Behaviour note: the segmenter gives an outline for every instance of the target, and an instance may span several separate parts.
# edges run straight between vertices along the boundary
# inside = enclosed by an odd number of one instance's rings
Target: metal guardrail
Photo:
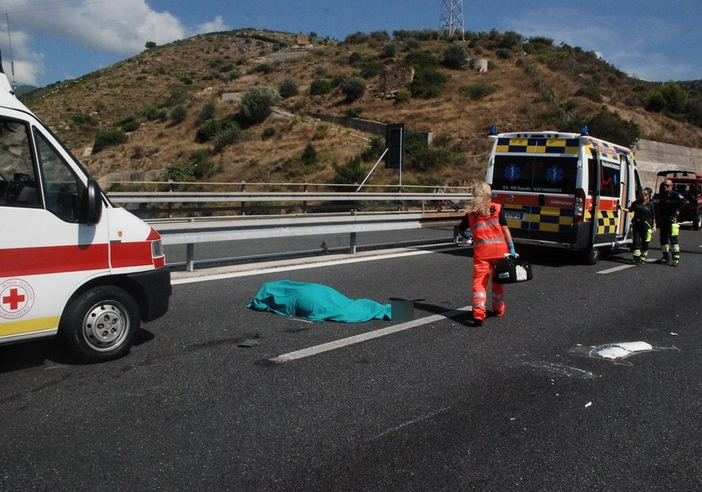
[[[107,194],[114,203],[123,204],[133,212],[144,219],[161,216],[171,216],[181,214],[201,214],[208,215],[225,213],[229,214],[276,213],[283,211],[288,214],[297,212],[308,213],[346,211],[353,209],[377,210],[418,209],[424,211],[430,209],[437,210],[436,205],[429,205],[441,202],[440,207],[458,209],[462,208],[456,204],[472,198],[469,193],[370,192],[324,192],[314,191],[292,192],[285,191],[275,192],[252,192],[248,191],[226,192],[147,191],[145,192],[111,192]]]
[[[370,202],[384,204],[389,208],[396,207],[398,203],[413,204],[417,210],[394,210],[379,212],[361,212],[356,209],[342,213],[289,214],[175,218],[149,220],[150,224],[161,234],[164,245],[186,245],[186,267],[189,272],[195,269],[195,245],[200,243],[344,233],[350,234],[349,252],[356,253],[357,233],[439,227],[455,225],[463,215],[454,205],[451,212],[425,210],[426,202],[439,202],[453,204],[473,199],[471,194],[445,193],[338,193],[316,192],[266,192],[262,193],[242,192],[116,192],[107,194],[113,203],[132,204],[159,203],[219,203],[244,202],[315,203],[338,202],[355,203],[359,209]]]

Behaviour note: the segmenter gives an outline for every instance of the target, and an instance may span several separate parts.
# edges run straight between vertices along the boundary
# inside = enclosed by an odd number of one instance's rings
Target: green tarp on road
[[[261,311],[266,311],[286,316],[295,316],[312,321],[321,321],[325,320],[350,323],[355,322],[364,322],[373,319],[391,319],[391,304],[382,304],[369,299],[350,299],[329,286],[312,283],[305,283],[287,280],[264,283],[254,298],[247,304],[248,308]]]

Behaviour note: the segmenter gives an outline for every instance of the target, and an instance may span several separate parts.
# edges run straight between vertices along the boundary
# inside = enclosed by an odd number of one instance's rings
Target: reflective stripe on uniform
[[[493,307],[498,306],[503,306],[504,304],[504,296],[500,294],[493,294],[493,300],[492,298],[493,306]]]
[[[475,223],[472,227],[474,230],[477,229],[484,227],[500,225],[498,220],[486,220],[479,222]]]
[[[474,240],[473,246],[485,244],[505,242],[505,238],[485,238],[487,239],[475,240]]]

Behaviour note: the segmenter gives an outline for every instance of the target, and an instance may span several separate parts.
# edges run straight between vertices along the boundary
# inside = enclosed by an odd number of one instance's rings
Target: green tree
[[[285,99],[295,96],[299,94],[299,90],[297,82],[295,80],[287,78],[281,81],[278,85],[278,91],[281,97]]]
[[[688,100],[688,93],[675,82],[669,81],[662,84],[660,91],[666,102],[666,110],[676,114],[683,113],[686,107]]]
[[[214,140],[214,146],[213,151],[216,153],[220,153],[225,147],[234,143],[241,139],[242,132],[238,126],[232,126],[223,130],[215,135]]]
[[[280,98],[279,94],[275,89],[264,86],[254,86],[245,93],[241,100],[238,112],[242,122],[246,125],[252,125],[265,121],[272,112],[272,107],[279,102]]]
[[[410,87],[411,91],[413,97],[421,97],[427,99],[439,96],[442,92],[445,85],[451,77],[449,75],[434,69],[429,68],[417,71]]]
[[[386,147],[384,138],[378,137],[377,136],[371,138],[366,148],[361,152],[360,157],[363,162],[376,161],[380,158],[384,152]]]
[[[388,43],[386,43],[383,47],[381,51],[380,57],[383,58],[394,58],[396,55],[398,50],[397,45],[396,43],[392,42]]]
[[[199,126],[208,120],[214,117],[216,108],[215,102],[211,100],[203,105],[200,111],[196,120],[195,126]]]
[[[375,41],[380,42],[385,42],[390,41],[390,37],[387,31],[374,31],[370,33],[370,38]]]
[[[194,163],[188,162],[178,162],[168,167],[167,166],[164,178],[168,181],[181,182],[189,182],[196,181],[195,170],[196,167]]]
[[[308,143],[305,147],[302,154],[301,158],[302,162],[305,166],[312,167],[316,166],[318,164],[319,158],[318,154],[315,148],[312,143]]]
[[[93,154],[101,151],[108,147],[117,145],[125,143],[128,141],[128,136],[124,132],[120,131],[100,131],[96,136],[93,146]]]
[[[344,43],[354,45],[362,44],[368,42],[370,37],[368,34],[358,31],[357,32],[349,35],[345,38]]]
[[[464,48],[459,44],[455,43],[451,43],[444,49],[441,64],[446,67],[452,69],[462,69],[466,64],[467,54]]]
[[[696,126],[702,127],[702,100],[696,99],[689,101],[686,109],[687,121]]]
[[[459,87],[459,93],[464,96],[466,96],[473,100],[478,100],[483,98],[495,92],[496,89],[490,86],[480,83],[477,84],[463,85]]]
[[[331,92],[332,86],[330,81],[322,79],[316,79],[311,83],[310,90],[310,95],[314,96],[317,95],[323,95]]]
[[[639,126],[632,120],[624,120],[617,114],[603,107],[599,113],[590,119],[587,123],[590,132],[593,136],[625,146],[630,148],[634,147],[640,138],[641,130]]]
[[[346,77],[341,83],[339,87],[341,91],[344,95],[346,99],[346,102],[352,102],[357,100],[363,96],[365,92],[366,88],[366,82],[363,78],[359,77]]]
[[[430,69],[434,69],[438,67],[440,63],[438,58],[428,51],[413,50],[406,55],[402,64],[412,66],[415,70]]]
[[[208,120],[201,125],[196,132],[195,141],[199,143],[205,143],[214,140],[220,134],[225,132],[239,134],[241,129],[233,116],[230,115],[220,119],[212,118]]]
[[[506,31],[503,36],[499,46],[502,48],[511,49],[515,49],[519,48],[522,43],[523,45],[524,39],[522,35],[514,31]]]
[[[666,101],[659,89],[655,89],[648,92],[644,102],[644,106],[647,111],[652,112],[660,112],[664,110],[666,105]]]
[[[170,117],[172,125],[176,125],[184,121],[187,116],[187,112],[186,108],[182,105],[176,105],[171,112]]]
[[[329,182],[336,184],[358,184],[362,182],[366,175],[366,169],[361,166],[361,160],[359,156],[349,158],[343,165],[341,165],[334,163],[332,166],[334,174]],[[354,187],[348,189],[356,189]]]

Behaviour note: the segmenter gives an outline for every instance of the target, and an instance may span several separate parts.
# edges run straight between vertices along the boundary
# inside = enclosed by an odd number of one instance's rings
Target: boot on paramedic
[[[491,306],[495,316],[500,317],[505,314],[504,285],[490,280],[496,262],[507,254],[516,255],[510,231],[500,204],[491,202],[491,186],[485,182],[477,182],[473,188],[473,200],[468,204],[467,213],[458,228],[462,231],[471,228],[473,240],[473,262],[472,307],[474,326],[481,326],[486,316],[487,294],[488,282],[492,283],[492,299]]]
[[[658,215],[657,222],[660,232],[660,239],[662,258],[656,261],[659,263],[666,263],[673,266],[678,266],[680,258],[680,246],[678,242],[679,230],[678,218],[682,209],[688,204],[687,200],[679,193],[673,189],[673,184],[671,180],[665,180],[661,187],[656,211]]]

